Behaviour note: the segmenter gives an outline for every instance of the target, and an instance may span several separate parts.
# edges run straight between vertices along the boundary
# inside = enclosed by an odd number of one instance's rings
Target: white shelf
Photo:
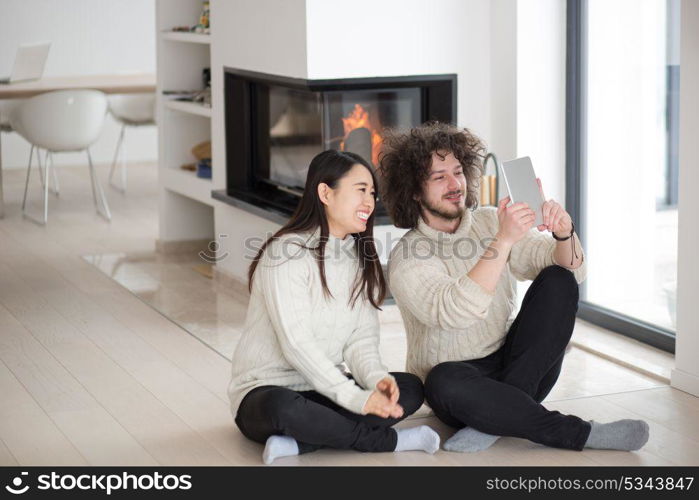
[[[201,104],[185,101],[174,101],[175,95],[164,95],[163,91],[169,89],[197,89],[202,85],[202,69],[212,67],[211,60],[212,34],[172,31],[175,26],[190,26],[199,19],[202,12],[202,0],[155,0],[156,21],[155,30],[157,53],[157,83],[159,95],[157,100],[159,165],[158,172],[159,198],[159,239],[164,242],[179,241],[196,241],[213,237],[213,208],[216,202],[210,194],[216,186],[212,180],[197,177],[195,172],[180,169],[181,164],[195,161],[191,151],[192,146],[211,139],[212,109]]]
[[[213,200],[211,193],[213,186],[212,180],[201,178],[196,176],[196,172],[175,168],[164,167],[160,169],[160,184],[169,190],[193,199],[208,205],[213,205]]]
[[[164,40],[183,42],[206,44],[211,44],[211,34],[192,33],[184,32],[166,31],[162,31],[161,35]]]
[[[205,106],[201,104],[192,102],[171,100],[167,100],[166,96],[165,105],[168,109],[177,111],[201,116],[210,118],[212,115],[212,111],[211,107]]]

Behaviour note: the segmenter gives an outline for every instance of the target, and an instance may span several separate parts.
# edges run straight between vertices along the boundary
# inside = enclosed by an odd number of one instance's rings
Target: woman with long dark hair
[[[247,438],[265,444],[263,458],[266,464],[279,457],[299,454],[325,447],[376,452],[419,450],[435,453],[439,446],[439,436],[427,426],[396,430],[392,426],[417,410],[423,402],[423,387],[419,378],[409,373],[387,372],[380,359],[378,310],[386,294],[386,285],[373,239],[373,228],[377,181],[371,166],[357,154],[329,150],[317,155],[310,164],[303,196],[292,218],[261,247],[249,269],[250,301],[243,333],[232,360],[232,378],[228,390],[235,422]],[[344,362],[350,373],[340,368]]]

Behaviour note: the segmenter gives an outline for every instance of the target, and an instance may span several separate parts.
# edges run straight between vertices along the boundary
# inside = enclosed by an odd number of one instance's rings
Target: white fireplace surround
[[[531,3],[523,14],[517,0],[394,0],[341,2],[337,0],[214,0],[211,4],[212,41],[211,45],[213,101],[212,138],[214,172],[213,189],[225,189],[225,160],[223,66],[299,78],[318,79],[456,73],[458,78],[457,99],[457,124],[472,129],[503,159],[515,157],[519,148],[524,148],[537,164],[537,172],[548,179],[548,195],[562,201],[564,191],[565,0],[544,0]],[[217,265],[218,271],[244,280],[251,250],[245,248],[244,241],[276,230],[280,226],[217,201],[213,205],[215,235],[222,258]],[[392,226],[376,227],[377,240],[397,241],[404,232]],[[538,127],[518,133],[518,124],[526,114],[537,117]],[[537,57],[536,75],[525,59]],[[390,248],[383,248],[384,261]],[[528,41],[517,43],[527,33]]]

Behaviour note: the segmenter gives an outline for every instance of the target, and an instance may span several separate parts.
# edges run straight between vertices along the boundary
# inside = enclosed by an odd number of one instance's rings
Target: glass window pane
[[[674,331],[674,301],[676,285],[677,245],[677,214],[676,199],[677,79],[679,67],[679,0],[588,0],[586,165],[587,173],[582,203],[586,223],[585,244],[590,264],[585,300],[604,307]]]

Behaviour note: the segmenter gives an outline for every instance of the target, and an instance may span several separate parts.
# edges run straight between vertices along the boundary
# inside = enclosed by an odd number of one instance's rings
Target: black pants
[[[578,417],[548,410],[540,404],[553,387],[560,373],[565,349],[572,335],[578,304],[578,285],[570,271],[558,266],[549,266],[541,271],[525,294],[521,309],[509,330],[504,345],[498,350],[487,357],[475,360],[440,363],[429,372],[425,382],[426,400],[440,420],[453,427],[469,426],[488,434],[519,437],[552,447],[582,450],[592,426]]]
[[[329,399],[314,391],[297,392],[287,388],[276,386],[263,386],[253,389],[245,395],[239,407],[235,421],[244,436],[256,442],[263,443],[272,435],[285,435],[293,437],[298,443],[300,453],[310,452],[323,447],[371,452],[395,451],[397,439],[396,431],[390,427],[418,410],[424,399],[423,383],[417,376],[407,373],[392,372],[400,391],[399,402],[405,412],[401,418],[384,418],[374,415],[362,415],[351,412],[339,406]]]

